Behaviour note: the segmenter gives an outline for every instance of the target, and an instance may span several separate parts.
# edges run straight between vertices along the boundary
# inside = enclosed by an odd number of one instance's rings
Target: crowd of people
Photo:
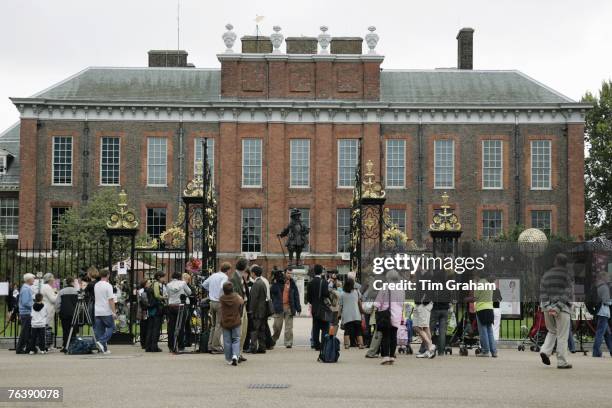
[[[152,279],[142,281],[137,292],[137,317],[140,327],[140,345],[147,352],[162,352],[159,344],[164,320],[166,325],[168,351],[180,353],[198,341],[193,335],[191,313],[196,306],[207,311],[198,345],[200,351],[224,355],[227,364],[235,366],[246,361],[247,353],[262,354],[274,348],[284,332],[283,345],[289,349],[293,347],[293,318],[303,312],[298,288],[290,267],[283,270],[275,268],[267,275],[262,267],[241,258],[233,265],[224,261],[219,270],[202,281],[192,282],[192,274],[175,272],[168,283],[166,273],[156,272]],[[445,355],[447,326],[452,313],[452,303],[443,291],[418,290],[407,293],[400,289],[378,290],[369,282],[362,286],[352,271],[342,280],[334,274],[328,274],[321,265],[314,265],[305,298],[312,320],[311,347],[320,352],[326,339],[342,330],[344,348],[368,349],[365,356],[369,358],[381,357],[381,365],[392,365],[397,359],[398,347],[411,354],[410,338],[413,331],[422,340],[415,357],[430,359]],[[117,291],[109,281],[109,272],[91,267],[83,277],[67,277],[58,293],[53,274],[46,274],[35,283],[35,275],[24,274],[17,304],[21,329],[16,351],[20,354],[46,353],[50,344],[48,339],[56,311],[63,330],[62,351],[68,350],[68,335],[74,324],[74,315],[79,294],[84,293],[92,320],[98,351],[109,354],[108,343],[115,330]],[[548,332],[540,353],[543,364],[550,365],[550,357],[555,351],[559,368],[571,368],[567,355],[571,337],[570,313],[572,282],[567,269],[567,258],[558,254],[553,267],[542,276],[540,287],[540,303]],[[492,290],[475,290],[462,300],[472,304],[480,341],[480,357],[498,357],[497,342],[499,335],[499,292]],[[592,357],[601,357],[601,347],[604,341],[612,355],[612,336],[609,328],[611,299],[607,273],[600,273],[596,283],[599,306],[594,318],[597,326]],[[398,272],[391,270],[383,277],[390,285],[402,279]],[[494,276],[476,272],[471,278],[478,282],[492,281]],[[443,270],[427,276],[433,281],[445,280]],[[203,300],[195,295],[201,290],[205,295]],[[411,279],[423,277],[418,274]]]

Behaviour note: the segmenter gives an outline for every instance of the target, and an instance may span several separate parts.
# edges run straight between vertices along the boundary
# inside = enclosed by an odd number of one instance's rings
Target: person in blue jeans
[[[100,281],[95,284],[94,289],[95,299],[94,312],[95,316],[94,327],[94,332],[97,340],[96,345],[100,352],[106,354],[110,354],[107,345],[114,331],[115,327],[114,321],[116,317],[115,304],[115,299],[112,286],[108,281],[109,272],[106,269],[100,272]]]
[[[602,357],[601,346],[604,340],[607,346],[609,352],[612,356],[612,336],[609,325],[611,298],[607,272],[603,271],[598,274],[598,278],[596,283],[598,299],[600,303],[596,318],[597,325],[596,330],[592,353],[592,357]]]
[[[493,296],[494,290],[474,290],[474,298],[476,313],[478,329],[481,347],[481,353],[477,355],[480,357],[497,357],[497,351],[493,328],[494,318]],[[479,278],[478,274],[474,272],[473,281],[480,283],[485,283],[489,282],[486,278]]]
[[[226,281],[223,285],[223,295],[219,297],[220,309],[220,325],[223,331],[223,338],[225,359],[227,364],[235,366],[240,362],[240,353],[241,317],[243,310],[244,301],[242,297],[233,291],[233,285],[231,281]]]

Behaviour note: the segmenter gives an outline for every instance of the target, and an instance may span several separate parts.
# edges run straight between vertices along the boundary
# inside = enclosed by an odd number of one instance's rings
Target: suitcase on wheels
[[[319,362],[328,363],[335,363],[338,361],[340,354],[340,340],[333,335],[326,334],[324,338],[319,355],[318,360]]]

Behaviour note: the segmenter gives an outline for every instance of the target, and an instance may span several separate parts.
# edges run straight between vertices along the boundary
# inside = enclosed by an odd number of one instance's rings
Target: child
[[[37,351],[37,346],[42,355],[47,353],[45,338],[45,331],[48,315],[48,311],[43,302],[43,294],[38,292],[35,296],[35,301],[32,308],[32,318],[31,323],[32,327],[32,331],[29,348],[29,354],[35,354]]]
[[[227,364],[236,366],[239,360],[240,352],[241,315],[244,301],[242,297],[233,291],[233,285],[230,281],[226,281],[223,285],[223,295],[219,298],[221,319],[220,324],[223,330],[224,351]]]

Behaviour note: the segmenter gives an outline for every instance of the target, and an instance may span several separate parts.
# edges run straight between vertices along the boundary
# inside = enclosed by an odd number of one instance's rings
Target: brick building
[[[277,263],[282,254],[276,235],[288,221],[290,207],[301,208],[312,232],[306,262],[318,261],[330,266],[342,263],[342,254],[348,251],[349,208],[359,138],[363,138],[363,160],[373,160],[377,174],[385,183],[392,219],[418,242],[427,239],[427,226],[445,190],[464,227],[464,239],[492,237],[516,223],[541,228],[548,232],[582,238],[584,231],[584,159],[583,134],[585,105],[570,99],[515,70],[491,71],[472,70],[473,29],[462,29],[458,36],[458,68],[423,70],[386,70],[381,67],[384,57],[375,52],[377,37],[373,29],[366,37],[367,53],[363,53],[362,37],[338,37],[288,37],[284,54],[280,49],[278,30],[269,37],[242,37],[242,53],[232,51],[235,37],[230,27],[223,37],[228,50],[217,55],[221,68],[201,69],[188,64],[186,51],[149,51],[149,68],[89,68],[29,98],[11,98],[20,113],[21,173],[19,212],[19,239],[24,242],[55,241],[54,225],[66,208],[82,205],[97,189],[124,187],[141,220],[142,232],[155,236],[176,220],[183,190],[201,156],[201,138],[207,137],[219,202],[219,257],[231,259],[244,252],[254,252],[262,262]]]

